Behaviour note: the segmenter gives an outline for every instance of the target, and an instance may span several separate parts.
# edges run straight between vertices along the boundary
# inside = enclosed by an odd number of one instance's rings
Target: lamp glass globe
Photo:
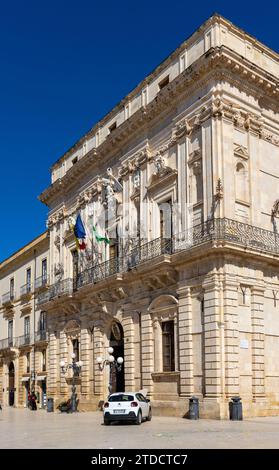
[[[122,357],[118,357],[117,359],[117,363],[119,364],[123,364],[124,361]]]
[[[113,363],[114,361],[114,356],[110,355],[108,359],[110,363]]]
[[[108,353],[111,355],[112,355],[114,351],[113,347],[109,347],[108,349]]]
[[[60,363],[60,367],[64,367],[65,366],[65,362],[62,360]]]
[[[72,353],[71,355],[72,359],[75,359],[76,356],[75,353]]]
[[[79,367],[82,367],[83,365],[83,361],[79,361]]]
[[[97,357],[97,363],[100,364],[101,364],[103,360],[102,357],[98,356],[100,357]]]

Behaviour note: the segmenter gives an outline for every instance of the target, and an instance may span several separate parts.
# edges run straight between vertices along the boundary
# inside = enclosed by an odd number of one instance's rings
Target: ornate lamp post
[[[71,405],[71,412],[76,412],[77,410],[77,401],[75,381],[75,377],[78,377],[80,373],[81,369],[83,365],[83,362],[81,361],[76,362],[75,359],[76,355],[74,353],[71,355],[72,359],[72,363],[67,365],[66,365],[64,361],[61,361],[60,364],[61,370],[63,374],[66,374],[69,369],[73,369],[72,382],[72,386]]]
[[[116,368],[117,372],[120,372],[122,368],[122,365],[124,361],[122,357],[118,357],[116,360],[114,356],[113,355],[114,349],[110,346],[107,350],[109,356],[108,358],[103,360],[102,356],[97,357],[97,362],[99,366],[99,371],[103,371],[105,366],[107,365],[110,367],[109,380],[109,395],[111,394],[112,388],[112,374],[113,366]]]

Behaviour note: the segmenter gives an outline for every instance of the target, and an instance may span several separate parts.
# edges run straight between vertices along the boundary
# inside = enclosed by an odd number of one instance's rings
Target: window
[[[77,250],[73,250],[72,253],[72,257],[73,275],[73,280],[75,289],[77,286],[78,278],[79,262],[78,264],[79,259],[78,256],[78,252]]]
[[[30,352],[27,352],[26,357],[26,372],[29,373],[30,371]]]
[[[109,133],[111,133],[115,130],[117,126],[117,125],[115,121],[109,128]]]
[[[46,371],[46,350],[44,350],[46,349],[42,350],[42,371]]]
[[[25,338],[29,338],[30,336],[30,316],[28,316],[24,318],[24,334]]]
[[[141,104],[142,106],[146,106],[147,104],[147,89],[144,89],[142,92],[142,97]]]
[[[140,169],[138,167],[135,171],[135,172],[133,176],[133,181],[134,189],[136,189],[140,187],[141,177]]]
[[[180,56],[180,73],[181,73],[185,70],[186,66],[186,58],[185,54],[184,54]]]
[[[14,278],[11,278],[10,281],[10,300],[14,300]]]
[[[162,89],[169,84],[169,75],[167,75],[164,79],[159,82],[158,87],[159,85],[159,90],[163,90]]]
[[[172,200],[170,199],[165,202],[160,204],[159,206],[160,212],[160,237],[163,238],[171,238],[172,236]]]
[[[73,339],[72,343],[73,345],[73,352],[75,355],[75,361],[78,362],[79,360],[79,343],[78,339]]]
[[[84,142],[83,145],[82,151],[83,153],[83,157],[87,152],[87,142]]]
[[[130,116],[130,106],[128,103],[125,107],[125,120],[129,118]]]
[[[40,313],[39,330],[41,332],[47,331],[46,330],[46,313],[47,312],[43,311]]]
[[[13,343],[13,320],[9,320],[8,325],[8,343],[10,347]]]
[[[26,271],[26,290],[28,294],[31,290],[31,268],[28,268]]]
[[[163,371],[166,372],[174,371],[175,369],[174,345],[174,322],[172,321],[167,321],[162,323],[162,331],[163,353]]]
[[[47,284],[47,259],[43,259],[42,262],[42,284],[43,286]]]

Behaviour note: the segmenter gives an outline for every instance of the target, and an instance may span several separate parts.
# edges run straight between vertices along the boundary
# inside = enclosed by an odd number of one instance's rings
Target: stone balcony
[[[111,277],[127,273],[137,267],[145,266],[151,262],[151,269],[155,262],[165,261],[166,259],[171,260],[171,256],[176,255],[182,257],[184,253],[188,253],[192,250],[198,247],[202,247],[209,244],[209,248],[216,247],[234,247],[240,249],[250,250],[259,254],[279,256],[279,234],[231,219],[223,218],[221,219],[211,219],[205,223],[194,226],[189,230],[175,235],[171,238],[157,238],[147,243],[139,244],[124,256],[114,258],[99,264],[89,266],[81,272],[75,280],[71,279],[66,279],[50,286],[48,290],[38,295],[38,304],[42,305],[58,298],[72,296],[82,288],[86,286],[93,285]]]

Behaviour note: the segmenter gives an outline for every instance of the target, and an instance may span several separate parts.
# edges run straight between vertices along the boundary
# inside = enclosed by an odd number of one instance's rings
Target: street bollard
[[[232,397],[231,400],[233,401],[229,402],[229,408],[230,420],[243,420],[243,416],[241,398],[239,397]]]
[[[188,418],[194,420],[200,419],[199,418],[199,399],[196,397],[191,397],[189,400],[189,409]]]

